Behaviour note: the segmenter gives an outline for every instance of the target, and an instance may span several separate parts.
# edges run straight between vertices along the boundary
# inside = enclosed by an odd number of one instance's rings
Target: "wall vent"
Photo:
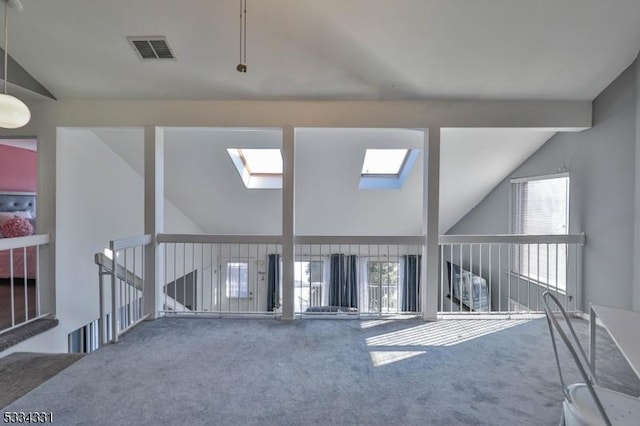
[[[162,36],[129,36],[127,39],[140,58],[145,60],[152,59],[175,59],[175,56],[172,50],[167,43],[166,37]]]

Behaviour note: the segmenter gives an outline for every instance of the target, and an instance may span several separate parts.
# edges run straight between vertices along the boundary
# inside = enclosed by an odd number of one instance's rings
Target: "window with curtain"
[[[512,233],[528,235],[546,235],[567,234],[569,226],[569,176],[565,174],[560,174],[555,176],[512,180],[512,216],[511,221]],[[567,248],[565,244],[521,244],[512,246],[512,272],[529,279],[562,290],[566,289],[567,253]]]
[[[368,260],[367,277],[368,304],[369,312],[396,312],[398,308],[399,265],[398,260]]]
[[[307,308],[319,306],[323,305],[324,269],[324,264],[322,260],[313,260],[311,261],[296,261],[294,272],[294,293],[296,308],[299,312],[304,312]]]

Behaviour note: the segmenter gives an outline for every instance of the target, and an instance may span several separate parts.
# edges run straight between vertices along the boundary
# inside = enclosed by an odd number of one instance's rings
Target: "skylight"
[[[362,170],[362,176],[371,175],[399,175],[406,160],[409,150],[407,149],[367,149],[365,155]]]
[[[265,174],[272,175],[277,174],[282,175],[283,167],[283,162],[281,153],[279,149],[238,149],[240,155],[244,162],[245,166],[249,171],[250,174],[256,175]]]
[[[246,188],[253,189],[282,189],[282,184],[283,162],[280,149],[258,149],[236,148],[229,148],[227,151]]]
[[[366,149],[360,178],[359,189],[401,189],[409,174],[413,165],[418,157],[419,153],[419,149]]]

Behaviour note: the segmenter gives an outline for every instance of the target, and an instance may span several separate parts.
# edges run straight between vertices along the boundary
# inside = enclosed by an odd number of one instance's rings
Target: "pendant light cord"
[[[246,50],[247,36],[247,10],[246,1],[248,0],[243,0],[244,4],[243,26],[243,58],[242,62],[246,65],[247,48]]]
[[[4,4],[4,84],[3,86],[4,94],[7,94],[7,81],[8,59],[8,27],[8,0],[2,0]]]
[[[238,72],[246,72],[246,64],[247,28],[247,0],[240,0],[240,11],[239,46],[239,64],[237,68]]]

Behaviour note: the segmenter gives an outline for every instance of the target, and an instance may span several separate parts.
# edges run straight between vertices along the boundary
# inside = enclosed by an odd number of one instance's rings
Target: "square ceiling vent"
[[[162,36],[129,36],[127,39],[138,55],[140,59],[146,60],[169,59],[175,59],[175,56],[172,50],[167,43],[166,37]]]

